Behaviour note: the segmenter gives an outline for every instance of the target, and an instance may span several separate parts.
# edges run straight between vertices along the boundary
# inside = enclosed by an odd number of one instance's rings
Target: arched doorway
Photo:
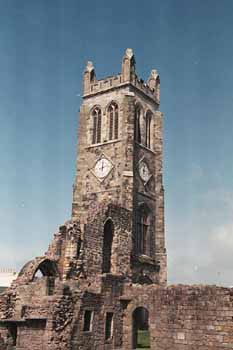
[[[149,313],[147,309],[143,307],[139,307],[134,310],[132,317],[133,327],[133,331],[132,335],[133,339],[132,338],[133,349],[149,349],[150,347],[150,342],[149,321]]]
[[[112,248],[113,236],[114,232],[114,228],[113,223],[111,219],[108,219],[105,224],[104,226],[103,245],[103,252],[102,271],[103,273],[107,273],[111,272],[111,262]]]

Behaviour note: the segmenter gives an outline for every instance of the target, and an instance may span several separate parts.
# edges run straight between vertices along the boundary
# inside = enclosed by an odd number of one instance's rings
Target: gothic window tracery
[[[101,109],[98,107],[97,107],[93,110],[92,114],[93,124],[92,142],[92,144],[100,143],[101,141],[101,126],[102,120]]]
[[[108,109],[109,127],[109,140],[117,139],[118,137],[118,117],[118,106],[116,103],[112,102],[109,107]]]

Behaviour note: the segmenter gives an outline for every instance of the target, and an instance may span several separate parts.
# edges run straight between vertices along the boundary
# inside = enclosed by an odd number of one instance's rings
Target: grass
[[[150,347],[150,336],[149,331],[145,330],[146,331],[142,330],[138,330],[137,348],[138,349],[142,350],[143,349],[149,349]]]

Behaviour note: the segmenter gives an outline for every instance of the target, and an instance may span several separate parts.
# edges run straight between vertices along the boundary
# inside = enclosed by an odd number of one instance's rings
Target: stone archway
[[[132,349],[150,349],[150,341],[149,322],[149,313],[147,309],[143,307],[138,307],[133,311],[132,318]]]

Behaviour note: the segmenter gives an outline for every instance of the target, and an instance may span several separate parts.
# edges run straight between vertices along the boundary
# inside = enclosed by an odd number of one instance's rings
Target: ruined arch
[[[38,257],[26,263],[23,267],[19,273],[17,280],[19,279],[25,281],[25,282],[29,282],[33,281],[34,277],[38,270],[40,270],[43,275],[58,277],[59,277],[59,273],[56,262],[44,256],[40,257]]]
[[[150,347],[150,342],[149,321],[149,310],[144,307],[138,307],[133,311],[132,316],[132,349],[139,349],[137,348],[149,349]]]
[[[52,277],[56,277],[58,276],[58,272],[57,267],[55,262],[49,259],[44,259],[39,263],[34,271],[33,278],[32,278],[33,280],[39,270],[43,276]]]
[[[36,281],[38,277],[39,279],[42,278],[46,279],[46,293],[47,295],[51,295],[54,293],[55,283],[55,279],[58,275],[57,267],[54,261],[48,260],[50,259],[45,259],[38,265],[34,272],[33,277],[33,281]]]
[[[56,262],[44,256],[42,257],[38,257],[33,260],[30,261],[24,265],[19,274],[17,280],[16,280],[18,284],[23,284],[32,282],[36,282],[41,279],[45,279],[45,285],[46,291],[44,292],[48,295],[52,295],[54,291],[55,283],[55,279],[60,277],[58,269]]]
[[[103,242],[102,257],[103,255],[102,262],[102,273],[110,273],[111,271],[112,263],[111,265],[112,251],[112,246],[114,234],[114,227],[113,222],[111,218],[110,218],[105,221],[103,233]]]

